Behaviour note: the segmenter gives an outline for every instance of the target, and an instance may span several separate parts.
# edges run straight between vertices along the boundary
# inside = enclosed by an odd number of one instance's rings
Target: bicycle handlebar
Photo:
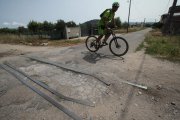
[[[119,30],[116,28],[111,28],[109,27],[106,29],[114,31],[112,30]]]
[[[110,31],[112,35],[115,35],[113,30],[118,30],[115,28],[109,28],[109,27],[106,29]]]

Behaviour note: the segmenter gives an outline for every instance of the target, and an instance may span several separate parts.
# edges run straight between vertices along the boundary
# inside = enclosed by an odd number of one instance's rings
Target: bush
[[[162,23],[158,22],[156,24],[155,22],[152,26],[153,28],[157,28],[161,29],[163,25]]]
[[[171,37],[163,36],[156,36],[148,35],[145,40],[145,41],[147,44],[146,53],[154,55],[162,56],[168,58],[175,58],[180,59],[180,36],[174,36],[170,38]]]

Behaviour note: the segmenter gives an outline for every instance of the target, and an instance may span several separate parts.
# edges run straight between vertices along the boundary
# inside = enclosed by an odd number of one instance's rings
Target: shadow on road
[[[88,51],[89,52],[81,52],[83,55],[84,53],[84,55],[83,59],[88,62],[94,64],[98,61],[102,59],[106,59],[117,60],[124,60],[124,58],[123,57],[119,57],[112,55],[105,55],[101,53],[92,53]]]

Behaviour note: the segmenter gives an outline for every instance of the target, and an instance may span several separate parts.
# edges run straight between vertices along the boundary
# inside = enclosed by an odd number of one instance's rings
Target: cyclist
[[[110,36],[111,35],[108,31],[109,24],[111,21],[111,26],[112,24],[115,28],[115,23],[114,19],[115,13],[118,9],[119,8],[119,4],[118,2],[114,2],[112,5],[112,9],[106,9],[101,15],[100,14],[101,18],[98,24],[98,30],[99,36],[97,40],[98,43],[100,43],[100,41],[105,34],[105,37],[103,41],[103,45],[108,45],[106,41],[107,41],[107,40]]]

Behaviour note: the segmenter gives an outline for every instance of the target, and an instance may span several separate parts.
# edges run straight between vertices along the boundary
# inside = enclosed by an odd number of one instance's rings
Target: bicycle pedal
[[[109,44],[103,44],[100,46],[107,46]]]
[[[102,46],[103,45],[105,46],[109,44],[106,42],[102,42]]]
[[[99,48],[102,48],[104,46],[100,45]]]

